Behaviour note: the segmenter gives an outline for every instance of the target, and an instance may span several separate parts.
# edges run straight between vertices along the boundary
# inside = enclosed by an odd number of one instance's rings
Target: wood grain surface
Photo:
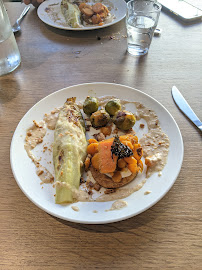
[[[202,269],[202,183],[201,134],[189,120],[178,110],[171,97],[171,86],[176,85],[192,107],[197,115],[202,119],[201,105],[202,65],[202,24],[198,23],[187,25],[162,12],[158,27],[163,29],[162,35],[153,39],[148,55],[140,58],[131,56],[126,53],[126,33],[124,20],[116,25],[102,30],[83,32],[76,32],[58,30],[46,25],[38,19],[36,11],[33,7],[22,22],[22,33],[16,37],[22,58],[21,66],[11,74],[0,77],[0,178],[1,182],[0,195],[0,269],[90,269]],[[154,206],[142,214],[121,222],[105,225],[83,225],[67,222],[50,216],[34,205],[20,190],[14,178],[10,167],[9,154],[11,140],[15,129],[19,121],[32,106],[42,98],[64,87],[86,82],[113,82],[130,86],[138,89],[152,96],[164,105],[172,114],[180,128],[184,142],[184,159],[181,171],[174,185],[164,198]],[[19,3],[7,3],[6,6],[12,24],[25,6]]]

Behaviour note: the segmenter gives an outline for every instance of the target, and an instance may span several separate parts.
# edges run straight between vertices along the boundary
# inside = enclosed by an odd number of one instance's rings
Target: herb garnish
[[[111,147],[112,158],[113,158],[113,154],[119,157],[117,158],[120,159],[121,159],[125,157],[129,157],[133,155],[133,151],[126,145],[125,145],[120,141],[119,136],[115,135],[113,143]]]

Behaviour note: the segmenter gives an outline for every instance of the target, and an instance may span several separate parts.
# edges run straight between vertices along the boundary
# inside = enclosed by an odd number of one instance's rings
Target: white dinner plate
[[[134,216],[148,209],[160,200],[170,189],[174,183],[180,171],[183,159],[183,155],[184,151],[182,137],[179,129],[175,121],[169,112],[157,101],[148,95],[138,90],[122,85],[106,83],[92,83],[88,84],[84,84],[68,87],[51,94],[40,101],[27,112],[18,125],[13,136],[10,152],[10,158],[12,170],[15,178],[19,186],[26,196],[36,205],[48,213],[59,218],[70,221],[79,223],[94,224],[110,223],[126,219]],[[71,205],[59,205],[54,203],[54,195],[55,191],[51,184],[46,184],[40,185],[40,180],[35,171],[35,166],[27,154],[24,148],[24,142],[26,134],[26,130],[31,126],[33,120],[40,121],[43,117],[45,113],[51,112],[54,108],[62,106],[68,97],[76,96],[78,101],[83,100],[92,93],[98,97],[105,95],[113,95],[119,98],[143,103],[146,107],[155,111],[158,116],[162,130],[167,134],[170,140],[170,146],[167,163],[162,172],[162,175],[159,177],[158,173],[154,173],[140,190],[136,192],[124,199],[129,205],[119,210],[107,211],[112,205],[113,201],[103,202],[79,202],[73,204],[81,209],[79,212],[73,211]],[[140,129],[138,123],[134,128],[138,136],[140,136]],[[52,159],[51,152],[47,151],[45,160]],[[48,169],[53,170],[53,165],[47,163]],[[143,195],[148,190],[152,192],[147,195]],[[40,155],[40,144],[38,150]],[[97,213],[94,212],[96,209]]]
[[[45,23],[53,27],[66,30],[80,31],[87,30],[91,30],[103,28],[113,25],[120,21],[125,17],[126,13],[126,2],[123,0],[106,0],[100,1],[108,7],[110,7],[110,13],[112,17],[113,15],[113,19],[111,22],[107,22],[105,23],[101,26],[95,25],[90,26],[90,25],[80,28],[73,28],[67,25],[65,20],[64,17],[61,12],[60,7],[61,0],[47,0],[42,3],[39,7],[37,11],[38,17]],[[96,1],[94,0],[90,1],[92,2],[92,3]]]

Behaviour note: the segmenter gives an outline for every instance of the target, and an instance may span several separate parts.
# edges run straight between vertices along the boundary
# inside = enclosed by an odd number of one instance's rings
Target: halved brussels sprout
[[[113,120],[114,124],[120,129],[126,131],[132,128],[134,125],[136,121],[136,119],[133,113],[130,112],[125,110],[121,110],[119,111],[114,115]]]

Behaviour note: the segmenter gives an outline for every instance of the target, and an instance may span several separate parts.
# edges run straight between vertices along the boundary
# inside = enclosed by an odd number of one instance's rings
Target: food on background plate
[[[81,27],[81,24],[80,11],[77,5],[69,3],[70,2],[66,0],[62,0],[61,5],[61,11],[68,25],[72,27],[73,28],[77,28]]]
[[[78,1],[62,0],[61,5],[61,10],[64,17],[68,25],[73,28],[78,28],[82,27],[86,24],[93,25],[97,25],[101,26],[110,14],[108,9],[105,5],[101,3],[97,3],[91,4],[87,2]]]
[[[84,162],[86,155],[86,151],[87,143],[85,135],[85,124],[81,113],[78,107],[75,102],[77,98],[68,98],[63,107],[60,111],[56,125],[54,134],[53,153],[53,159],[55,172],[56,192],[55,203],[66,203],[73,202],[73,199],[71,187],[78,189],[79,188],[80,180]],[[70,188],[69,188],[59,183],[64,183],[68,184]]]
[[[91,24],[95,25],[97,24],[101,26],[101,24],[102,26],[105,19],[106,19],[109,13],[109,11],[107,7],[104,4],[100,3],[96,3],[92,5],[87,4],[87,3],[84,2],[79,5],[79,8],[81,12],[81,16],[83,20],[84,21],[88,24]]]

